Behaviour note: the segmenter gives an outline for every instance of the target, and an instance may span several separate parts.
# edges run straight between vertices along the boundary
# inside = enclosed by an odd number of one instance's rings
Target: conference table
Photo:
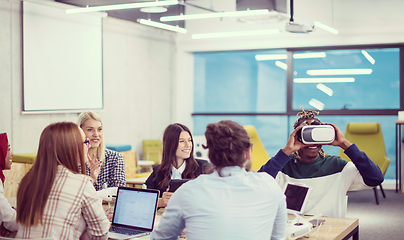
[[[351,236],[353,240],[359,240],[359,219],[357,218],[320,217],[319,219],[323,219],[325,221],[318,231],[318,233],[315,233],[316,229],[309,233],[309,238],[305,237],[301,239],[308,240],[314,239],[329,240],[348,240]],[[157,226],[160,221],[161,217],[164,212],[164,208],[160,208],[157,212],[155,220],[155,226]],[[16,206],[15,198],[8,198],[9,202],[11,206]],[[150,236],[144,236],[139,238],[132,238],[135,239],[150,239]],[[296,217],[293,215],[288,215],[288,219],[292,219]],[[103,204],[103,206],[106,210],[108,208],[108,204]],[[183,240],[187,238],[179,238],[179,240]],[[11,236],[11,237],[15,237],[15,233]]]
[[[313,229],[309,234],[309,238],[305,237],[301,239],[307,240],[313,239],[330,240],[346,240],[353,236],[352,240],[359,240],[359,218],[350,218],[328,217],[319,217],[325,221],[322,226],[319,228],[318,233],[314,232],[317,230]],[[296,217],[293,215],[288,215],[288,219],[292,219]]]
[[[316,234],[316,229],[314,229],[308,234],[309,238],[307,236],[300,238],[306,240],[317,239],[326,240],[348,240],[351,236],[353,240],[359,240],[359,218],[343,218],[323,217],[318,218],[325,220],[325,221]],[[163,207],[157,211],[155,222],[155,226],[157,226],[159,222],[164,211]],[[150,236],[144,236],[139,238],[133,238],[130,240],[140,239],[145,240],[150,239]],[[292,219],[296,216],[292,215],[288,215],[288,219]],[[187,238],[179,238],[179,240],[183,240]]]
[[[304,240],[309,239],[308,240],[312,239],[333,240],[346,240],[353,236],[353,240],[359,240],[359,218],[344,218],[322,217],[319,218],[325,220],[325,221],[318,231],[318,233],[312,234],[316,231],[314,230],[309,234],[309,238],[305,237]],[[148,176],[146,177],[136,178],[127,180],[127,184],[136,185],[142,185],[147,180]],[[158,223],[164,210],[165,209],[160,209],[156,216],[156,223]],[[288,219],[292,219],[296,216],[292,215],[288,215]],[[148,239],[146,236],[144,239]]]

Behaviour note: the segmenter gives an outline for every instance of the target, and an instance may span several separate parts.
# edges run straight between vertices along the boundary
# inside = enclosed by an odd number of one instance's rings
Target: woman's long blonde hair
[[[100,122],[102,127],[103,127],[103,124],[100,116],[94,112],[90,111],[83,111],[78,117],[77,123],[82,129],[82,126],[87,120],[92,119]],[[104,163],[105,155],[105,151],[106,147],[105,146],[103,134],[100,140],[100,144],[97,149],[97,154],[100,161],[102,161],[102,163]]]

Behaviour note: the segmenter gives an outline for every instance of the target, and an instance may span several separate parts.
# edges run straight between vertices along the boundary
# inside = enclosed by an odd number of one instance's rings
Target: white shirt
[[[365,189],[369,189],[371,188],[364,183],[363,179],[358,170],[352,162],[348,162],[341,172],[337,172],[326,176],[313,178],[304,178],[300,179],[291,177],[281,172],[277,173],[276,180],[283,189],[287,183],[300,183],[309,186],[311,186],[312,190],[310,194],[309,199],[305,208],[305,215],[316,215],[321,214],[322,216],[337,217],[345,217],[347,208],[347,199],[346,192]]]
[[[203,175],[182,185],[172,196],[158,225],[151,235],[151,239],[177,239],[181,232],[186,227],[187,240],[226,239],[281,239],[286,238],[286,228],[287,218],[285,197],[279,186],[271,176],[265,173],[246,172],[242,167],[227,167],[222,170],[224,177],[220,177],[216,171],[209,175]]]
[[[171,179],[182,179],[182,174],[185,169],[186,165],[186,161],[183,161],[183,163],[178,169],[173,166],[172,166],[171,170],[172,168],[171,175]]]
[[[2,221],[3,222],[5,227],[6,228],[10,231],[17,231],[19,227],[19,226],[16,222],[16,210],[12,209],[9,203],[5,197],[4,196],[4,190],[2,181],[0,179],[0,225]]]

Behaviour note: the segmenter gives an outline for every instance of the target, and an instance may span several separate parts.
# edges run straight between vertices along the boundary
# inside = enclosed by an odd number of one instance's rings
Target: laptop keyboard
[[[112,228],[114,232],[122,234],[131,235],[135,235],[145,233],[144,231],[137,230],[120,227],[114,226]]]

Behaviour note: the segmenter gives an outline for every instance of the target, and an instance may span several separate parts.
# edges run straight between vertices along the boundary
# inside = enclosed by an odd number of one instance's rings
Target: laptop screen
[[[286,201],[287,207],[288,212],[295,213],[303,214],[305,209],[305,206],[308,200],[310,192],[310,187],[289,183],[287,183],[284,193],[286,197]]]
[[[156,213],[159,194],[158,190],[142,189],[123,187],[119,187],[117,192],[117,196],[114,211],[112,225],[117,224],[122,226],[134,228],[144,230],[153,230],[154,221]]]

